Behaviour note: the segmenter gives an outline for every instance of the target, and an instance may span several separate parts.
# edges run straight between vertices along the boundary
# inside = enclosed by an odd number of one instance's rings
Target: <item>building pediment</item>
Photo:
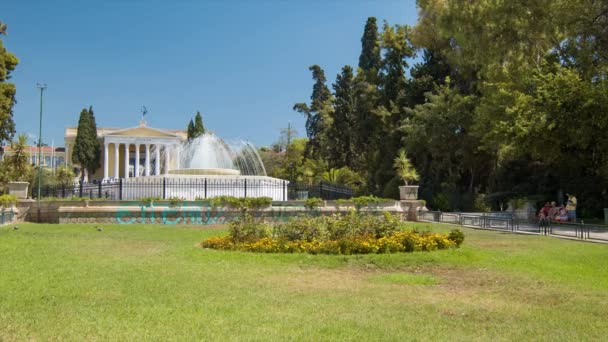
[[[129,128],[116,131],[109,133],[104,136],[108,137],[112,136],[131,137],[156,138],[175,138],[179,139],[180,137],[179,135],[168,132],[162,130],[146,127],[136,127],[132,128]]]

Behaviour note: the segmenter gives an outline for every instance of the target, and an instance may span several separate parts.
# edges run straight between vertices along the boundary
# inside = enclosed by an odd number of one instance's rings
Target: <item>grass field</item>
[[[176,226],[108,225],[100,233],[88,225],[46,225],[22,224],[17,232],[10,227],[0,227],[0,341],[31,340],[334,340],[604,340],[608,331],[608,246],[539,236],[517,235],[465,229],[466,239],[462,249],[387,255],[343,256],[281,255],[215,251],[198,248],[198,243],[207,237],[225,233],[220,229],[200,229]],[[433,230],[448,231],[450,226],[433,226]]]

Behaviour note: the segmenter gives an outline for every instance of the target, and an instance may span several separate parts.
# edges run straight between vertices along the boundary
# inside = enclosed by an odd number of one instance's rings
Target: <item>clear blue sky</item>
[[[47,83],[44,101],[43,142],[63,145],[64,127],[77,125],[79,111],[86,106],[93,105],[99,127],[128,127],[137,125],[142,104],[150,110],[147,118],[149,126],[163,128],[183,128],[198,109],[202,112],[205,126],[225,138],[245,138],[258,145],[268,145],[277,139],[281,128],[292,122],[301,137],[305,134],[303,117],[292,111],[292,104],[309,100],[312,82],[308,66],[314,64],[322,65],[331,83],[344,64],[357,65],[360,49],[360,40],[367,16],[374,16],[393,24],[414,24],[417,14],[414,0],[388,1],[339,0],[283,1],[135,1],[48,1],[3,0],[0,20],[8,24],[8,36],[3,37],[5,47],[21,60],[11,79],[16,83],[18,104],[13,108],[17,131],[38,136],[39,93],[35,86],[38,81]]]

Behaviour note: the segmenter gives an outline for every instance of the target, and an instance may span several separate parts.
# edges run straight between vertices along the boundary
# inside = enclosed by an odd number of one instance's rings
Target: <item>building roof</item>
[[[97,134],[99,139],[105,136],[123,131],[130,129],[131,128],[119,128],[97,127]],[[183,139],[187,139],[187,133],[185,130],[169,129],[162,129],[147,127],[153,130],[164,132],[169,133],[167,134],[175,135]],[[67,127],[65,131],[65,138],[75,138],[77,131],[77,127]],[[142,127],[143,126],[131,127],[134,129]]]
[[[59,147],[43,146],[42,145],[41,150],[42,153],[65,152],[65,147]],[[26,152],[30,154],[33,154],[38,153],[38,147],[36,146],[26,146]],[[3,146],[1,147],[2,151],[7,152],[13,151],[10,145],[6,145],[8,146]]]

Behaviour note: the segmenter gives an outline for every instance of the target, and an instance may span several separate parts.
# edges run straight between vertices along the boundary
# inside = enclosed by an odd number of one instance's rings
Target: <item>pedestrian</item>
[[[566,208],[568,212],[568,217],[571,222],[576,222],[576,217],[577,199],[574,194],[566,194],[567,197]]]

